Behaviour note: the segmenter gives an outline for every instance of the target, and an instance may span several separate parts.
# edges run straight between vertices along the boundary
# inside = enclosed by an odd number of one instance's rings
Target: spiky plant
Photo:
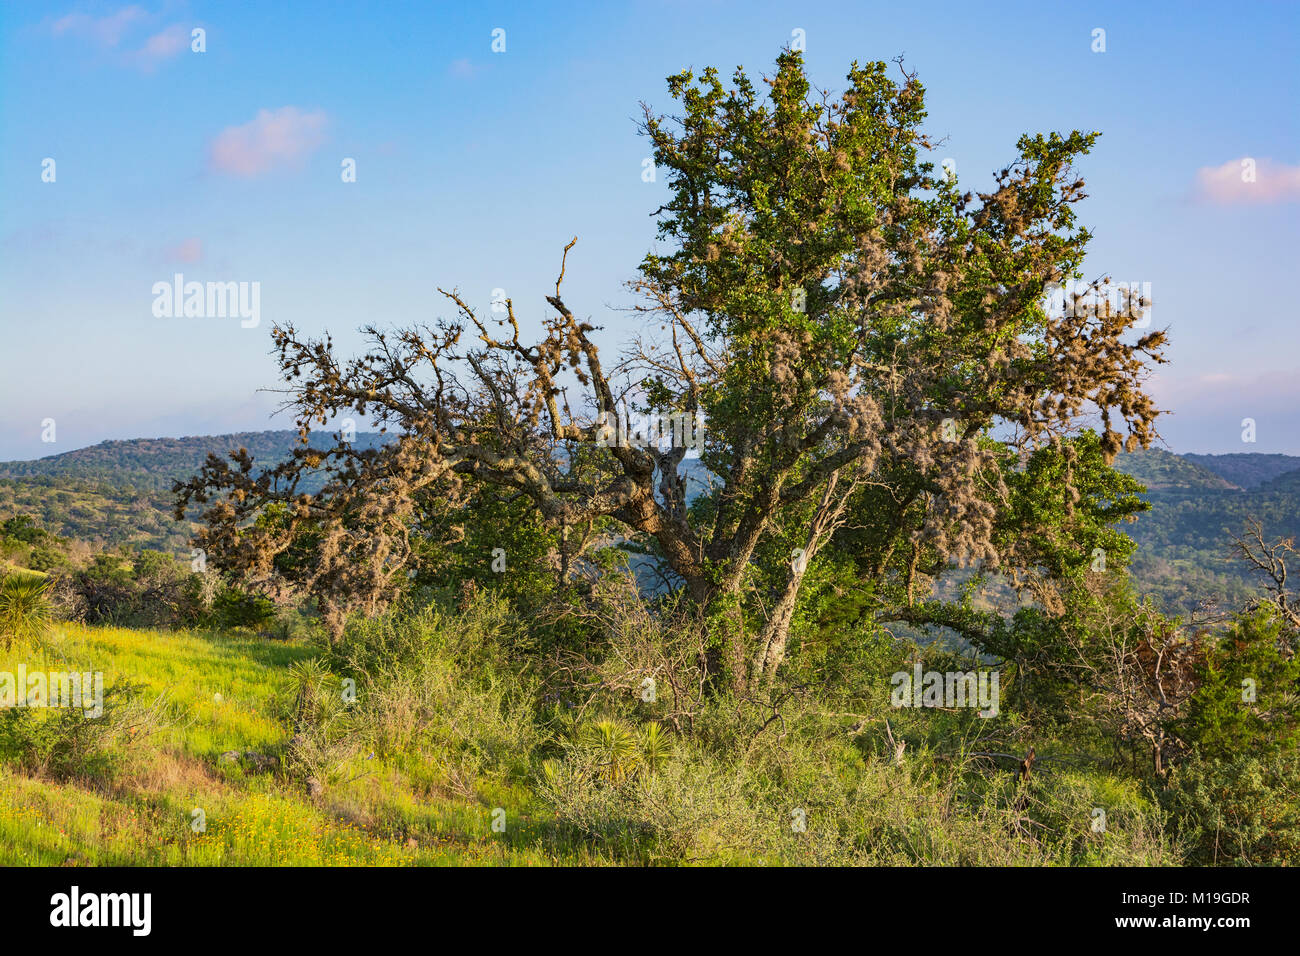
[[[648,771],[652,773],[656,772],[663,763],[672,757],[673,749],[673,741],[671,736],[658,721],[650,721],[642,728],[640,736],[640,758],[642,763]]]
[[[586,726],[582,733],[582,743],[595,760],[597,777],[617,785],[636,773],[640,757],[636,734],[626,725],[613,719],[602,719]]]
[[[0,646],[6,649],[16,642],[24,642],[36,640],[44,636],[52,620],[52,605],[50,600],[51,578],[27,574],[11,573],[0,578]]]

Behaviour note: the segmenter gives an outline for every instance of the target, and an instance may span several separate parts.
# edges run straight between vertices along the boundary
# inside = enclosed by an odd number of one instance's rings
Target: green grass
[[[476,782],[467,793],[463,781],[449,781],[439,767],[361,758],[362,770],[313,800],[299,782],[275,772],[260,772],[219,759],[225,751],[250,751],[275,756],[285,749],[288,731],[276,717],[274,698],[283,689],[290,664],[315,656],[309,646],[201,632],[169,632],[59,624],[39,647],[0,652],[0,671],[14,672],[21,661],[29,672],[56,670],[103,671],[106,688],[127,677],[141,686],[147,699],[162,695],[169,718],[159,732],[131,747],[127,768],[109,781],[62,781],[30,777],[0,763],[0,865],[536,865],[607,862],[560,838],[523,788],[497,782]],[[508,807],[505,833],[492,831],[492,810]],[[199,833],[193,827],[194,809],[202,809],[206,825]]]
[[[866,737],[884,730],[880,719],[846,727],[863,715],[822,714],[816,702],[786,712],[789,733],[730,743],[731,708],[700,712],[714,745],[682,737],[647,770],[644,720],[632,710],[579,726],[561,711],[536,714],[522,686],[489,664],[501,652],[491,641],[511,630],[489,602],[456,616],[427,613],[368,622],[330,656],[336,671],[303,667],[324,649],[296,641],[278,642],[228,633],[56,625],[39,645],[0,651],[0,671],[101,671],[106,689],[134,684],[136,695],[98,724],[118,760],[31,761],[32,722],[76,715],[50,710],[0,726],[0,865],[202,865],[243,866],[735,864],[1034,865],[1165,865],[1181,853],[1143,786],[1097,767],[1040,773],[1022,794],[1012,774],[960,760],[961,715],[887,711],[887,694],[863,696],[857,703],[891,717],[894,733],[913,742],[901,764]],[[340,718],[341,737],[322,732],[335,724],[303,717],[303,686],[316,687],[331,722],[346,650],[373,657],[358,699]],[[601,723],[626,727],[635,740],[619,747]],[[1105,839],[1092,832],[1093,808],[1108,811]],[[807,811],[808,830],[795,832],[789,821],[794,807]],[[505,812],[505,830],[493,829],[498,808]],[[320,792],[309,793],[309,774],[319,775]],[[223,759],[231,750],[257,759]],[[615,749],[623,770],[609,770]]]

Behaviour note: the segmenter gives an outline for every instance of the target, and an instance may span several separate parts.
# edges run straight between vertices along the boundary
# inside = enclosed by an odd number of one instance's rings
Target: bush
[[[96,554],[92,562],[72,576],[72,586],[79,596],[67,603],[70,608],[76,608],[87,623],[100,623],[141,627],[170,626],[196,623],[202,612],[197,576],[170,554],[149,550],[136,552],[108,553]]]
[[[277,609],[275,604],[263,596],[250,594],[233,587],[227,587],[217,594],[213,602],[212,611],[212,621],[220,628],[227,629],[240,627],[256,630],[264,628],[277,617]]]
[[[1240,617],[1210,648],[1196,670],[1198,688],[1190,699],[1186,718],[1178,723],[1178,731],[1203,757],[1229,759],[1241,753],[1263,758],[1300,747],[1300,655],[1290,651],[1281,619],[1272,608],[1264,608]]]
[[[417,770],[439,767],[454,790],[469,795],[485,777],[526,779],[531,774],[532,758],[544,738],[533,707],[535,686],[506,667],[507,659],[500,649],[524,632],[501,598],[483,595],[458,617],[447,617],[430,608],[408,608],[350,622],[338,644],[329,647],[323,659],[297,669],[294,704],[286,712],[295,734],[287,762],[324,783],[342,777],[348,763],[362,750],[396,759]],[[348,704],[342,694],[342,678],[355,680],[356,700]]]
[[[111,779],[131,755],[131,750],[163,725],[163,703],[161,698],[145,701],[138,686],[130,682],[119,682],[103,692],[103,713],[97,717],[78,707],[11,707],[0,710],[0,760],[14,763],[25,772],[62,781],[71,780],[105,783]]]
[[[1221,758],[1193,757],[1174,770],[1163,800],[1188,847],[1186,863],[1193,865],[1300,865],[1300,755],[1293,752],[1266,758],[1249,755]]]

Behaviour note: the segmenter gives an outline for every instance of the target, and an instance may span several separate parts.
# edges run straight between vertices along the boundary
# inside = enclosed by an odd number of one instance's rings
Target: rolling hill
[[[272,465],[287,458],[299,440],[295,429],[206,436],[110,441],[37,460],[0,462],[0,521],[15,514],[30,514],[47,530],[64,537],[86,541],[101,547],[131,546],[188,554],[191,527],[172,518],[172,483],[195,474],[211,452],[222,456],[242,447],[247,448],[259,464]],[[386,437],[376,432],[357,433],[354,443],[359,448],[377,447]],[[329,435],[312,435],[311,445],[324,448],[330,444]],[[309,480],[302,485],[309,492],[320,485]]]
[[[1300,471],[1300,456],[1277,454],[1231,453],[1232,454],[1209,455],[1188,454],[1180,457],[1222,477],[1233,484],[1245,490],[1252,490],[1286,474]]]
[[[1232,535],[1241,532],[1248,518],[1259,518],[1270,537],[1300,536],[1300,457],[1284,455],[1179,455],[1159,448],[1120,455],[1115,465],[1145,484],[1152,509],[1124,528],[1140,545],[1132,568],[1140,586],[1170,610],[1190,610],[1207,598],[1226,606],[1241,603],[1252,594],[1257,582],[1229,557]],[[221,435],[112,441],[33,461],[0,462],[0,521],[17,514],[28,514],[53,533],[107,547],[123,545],[186,554],[191,528],[172,519],[171,483],[194,474],[210,452],[221,454],[245,446],[262,465],[285,459],[297,442],[297,431],[282,430]],[[702,490],[708,475],[696,460],[687,460],[683,465],[694,494]],[[354,443],[361,448],[376,447],[386,436],[359,432]],[[327,446],[329,435],[313,436],[313,446]]]
[[[210,453],[221,455],[246,447],[258,462],[270,464],[286,459],[299,440],[295,429],[205,436],[107,441],[93,446],[30,461],[0,462],[0,478],[22,479],[39,478],[64,478],[103,482],[140,489],[169,492],[173,481],[184,479],[197,472]],[[385,436],[370,431],[356,434],[354,446],[364,449],[380,445]],[[332,443],[329,434],[313,432],[310,443],[314,447],[327,447]]]

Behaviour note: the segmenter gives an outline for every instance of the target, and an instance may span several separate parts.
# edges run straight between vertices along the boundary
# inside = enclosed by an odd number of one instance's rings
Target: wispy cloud
[[[148,14],[142,7],[132,5],[106,16],[98,17],[82,13],[70,13],[55,21],[51,28],[55,36],[71,35],[86,38],[98,45],[107,48],[117,47],[125,33],[135,24],[148,20]]]
[[[225,174],[248,178],[259,176],[279,168],[298,166],[324,142],[327,117],[323,111],[304,112],[295,107],[287,106],[276,110],[260,110],[253,120],[243,125],[226,127],[215,139],[210,148],[209,161],[212,170]]]
[[[464,79],[468,79],[472,78],[479,73],[480,68],[475,66],[468,58],[460,58],[452,62],[449,66],[449,72],[452,76]]]
[[[175,24],[149,37],[142,48],[132,54],[137,65],[146,70],[152,70],[160,63],[181,53],[189,47],[191,36],[191,29],[181,24]]]
[[[133,5],[103,16],[95,16],[84,13],[70,13],[54,21],[50,28],[55,37],[74,37],[105,51],[111,61],[150,72],[163,62],[176,56],[189,47],[191,27],[177,22],[147,36],[139,47],[125,42],[132,31],[143,31],[156,24],[159,18],[138,5]]]
[[[1203,200],[1223,204],[1276,203],[1300,199],[1300,167],[1265,159],[1254,160],[1248,157],[1230,160],[1220,166],[1200,168],[1197,173],[1197,196]]]
[[[203,258],[203,245],[202,240],[196,237],[190,237],[171,247],[166,252],[167,258],[171,261],[186,263],[197,263]]]

